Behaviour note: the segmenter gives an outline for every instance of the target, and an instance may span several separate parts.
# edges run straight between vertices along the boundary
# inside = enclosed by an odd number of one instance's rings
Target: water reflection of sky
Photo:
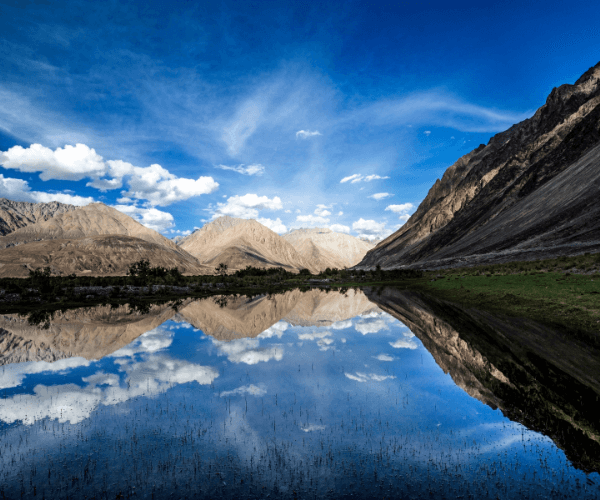
[[[314,497],[402,497],[452,498],[471,494],[478,498],[548,498],[558,495],[574,498],[597,498],[598,474],[586,475],[570,466],[563,453],[549,439],[528,430],[466,394],[438,366],[419,340],[401,323],[384,312],[373,312],[320,327],[294,326],[282,319],[254,338],[219,341],[182,322],[169,321],[101,360],[70,358],[51,363],[33,362],[4,365],[0,370],[0,433],[0,480],[8,497],[39,495],[54,498],[93,495],[149,498],[197,496],[244,497],[285,496]]]

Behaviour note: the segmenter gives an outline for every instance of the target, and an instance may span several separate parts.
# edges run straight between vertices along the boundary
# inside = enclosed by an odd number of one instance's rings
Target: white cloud
[[[389,176],[380,176],[375,174],[364,176],[361,174],[354,174],[343,178],[339,183],[344,183],[349,181],[352,183],[356,183],[364,181],[365,182],[370,182],[374,180],[378,180],[389,179]]]
[[[417,349],[417,345],[413,340],[399,339],[397,340],[389,343],[392,347],[397,348]]]
[[[427,130],[423,132],[425,133],[424,134],[427,136],[429,136],[431,133],[431,131]]]
[[[281,210],[283,206],[280,198],[276,196],[271,200],[266,196],[259,196],[255,194],[247,194],[242,196],[233,196],[229,198],[226,203],[218,203],[213,215],[213,219],[225,215],[233,217],[249,219],[257,219],[260,210]]]
[[[403,213],[408,211],[412,209],[413,208],[413,204],[409,203],[403,203],[405,204],[391,205],[388,206],[384,209],[387,211],[391,211],[395,213]]]
[[[356,374],[345,373],[345,376],[348,378],[362,383],[370,381],[374,381],[378,382],[383,381],[390,379],[395,379],[396,377],[391,375],[385,376],[379,375],[372,373],[368,374],[359,372],[356,372]]]
[[[350,228],[351,227],[340,224],[332,224],[328,226],[332,231],[340,233],[344,233],[349,234],[350,230]]]
[[[364,335],[371,333],[376,333],[382,330],[389,330],[389,327],[386,322],[382,319],[375,319],[377,320],[365,321],[361,321],[356,324],[355,329],[359,332]]]
[[[314,214],[322,217],[326,217],[330,215],[331,215],[331,213],[328,209],[332,207],[321,204],[318,204],[316,210],[315,208]]]
[[[220,393],[220,397],[226,397],[235,396],[239,395],[262,396],[266,395],[267,391],[264,387],[260,387],[253,384],[249,384],[230,391],[224,391]]]
[[[307,138],[317,136],[321,136],[322,134],[318,131],[301,130],[296,132],[296,138],[306,139]]]
[[[355,182],[361,180],[363,176],[360,174],[353,174],[353,175],[346,177],[345,177],[339,182],[341,183],[345,183],[349,181]]]
[[[323,331],[319,332],[315,331],[316,332],[310,333],[298,334],[298,339],[301,340],[306,340],[313,341],[321,339],[328,337],[332,335],[332,333],[328,331]]]
[[[296,217],[296,221],[311,225],[325,225],[329,223],[330,219],[323,217],[317,216],[310,214],[312,215],[299,215]]]
[[[40,172],[40,178],[45,181],[53,179],[76,181],[86,178],[93,179],[86,185],[102,191],[121,188],[126,177],[129,190],[122,193],[123,197],[145,200],[152,206],[165,206],[178,201],[186,200],[191,197],[210,193],[217,189],[218,185],[212,177],[200,177],[196,179],[179,178],[157,164],[142,168],[120,160],[110,160],[106,161],[91,148],[83,144],[70,145],[52,150],[39,144],[32,144],[28,149],[17,145],[4,152],[0,152],[0,166],[26,172]]]
[[[379,354],[378,356],[374,356],[374,358],[379,360],[380,361],[392,362],[395,358],[392,356],[385,354]]]
[[[345,213],[343,211],[339,211],[337,215],[340,216],[341,216]]]
[[[116,358],[131,357],[137,354],[148,353],[156,353],[169,347],[172,343],[173,332],[161,327],[158,327],[141,335],[135,340],[129,344],[111,354],[110,357]]]
[[[241,174],[250,176],[255,175],[263,175],[265,171],[265,167],[260,164],[254,164],[246,166],[242,164],[235,166],[229,166],[220,164],[215,167],[216,168],[226,170],[234,171]]]
[[[375,180],[379,180],[388,179],[391,177],[387,176],[371,175],[367,175],[369,176],[365,176],[364,179],[365,182],[369,182]]]
[[[278,217],[276,220],[274,220],[267,218],[258,218],[257,221],[270,229],[278,234],[282,234],[287,232],[287,228]]]
[[[27,375],[36,374],[46,372],[65,372],[70,369],[90,365],[90,361],[84,358],[77,357],[59,360],[51,363],[43,361],[37,362],[32,362],[16,363],[5,365],[0,373],[0,389],[5,389],[20,386]]]
[[[0,164],[5,168],[31,173],[40,172],[40,178],[45,181],[52,179],[77,181],[89,177],[98,177],[104,175],[106,171],[106,166],[101,156],[97,154],[95,150],[83,144],[67,145],[63,148],[58,148],[54,151],[39,144],[32,144],[28,149],[16,145],[5,152],[0,152]]]
[[[20,179],[5,177],[0,173],[0,197],[4,197],[16,201],[23,201],[39,203],[42,202],[47,203],[53,201],[79,206],[83,206],[95,202],[94,198],[90,197],[85,197],[63,193],[52,193],[36,191],[32,191],[27,181]]]
[[[369,196],[369,198],[372,198],[376,200],[376,201],[380,201],[381,200],[395,195],[385,192],[383,193],[377,193]]]
[[[357,232],[360,238],[364,238],[370,240],[382,238],[390,234],[389,230],[387,230],[385,226],[385,222],[379,223],[373,220],[365,220],[361,218],[352,224],[352,229]]]
[[[131,217],[146,227],[154,230],[160,232],[164,231],[174,226],[173,217],[170,213],[159,210],[155,208],[141,208],[136,206],[120,205],[116,205],[112,207]],[[189,230],[186,234],[190,234]]]

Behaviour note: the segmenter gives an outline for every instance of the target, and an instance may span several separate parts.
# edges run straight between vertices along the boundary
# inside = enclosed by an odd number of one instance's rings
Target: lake
[[[597,498],[600,494],[600,425],[596,411],[600,385],[600,354],[593,335],[563,331],[523,320],[467,310],[411,292],[388,288],[335,292],[316,289],[253,297],[222,297],[153,306],[145,311],[100,306],[57,313],[46,330],[17,315],[0,315],[0,498],[466,498]]]

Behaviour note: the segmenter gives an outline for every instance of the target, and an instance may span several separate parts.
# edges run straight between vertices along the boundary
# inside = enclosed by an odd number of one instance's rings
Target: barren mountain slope
[[[50,267],[53,274],[66,275],[73,273],[80,275],[125,275],[130,265],[142,259],[148,259],[153,266],[176,267],[183,273],[196,275],[201,274],[211,274],[213,270],[199,264],[195,258],[178,248],[170,248],[138,238],[122,235],[110,235],[66,240],[48,240],[36,241],[0,250],[0,277],[26,277],[31,269]]]
[[[130,217],[113,208],[100,203],[95,203],[70,211],[59,213],[48,219],[19,229],[7,235],[0,238],[0,248],[4,248],[34,241],[43,240],[66,239],[76,239],[100,235],[123,235],[137,238],[175,250],[178,245],[153,230],[145,227]]]
[[[299,254],[321,271],[329,267],[341,269],[350,267],[357,264],[362,260],[366,252],[374,246],[367,242],[346,234],[334,232],[326,228],[320,228],[308,229],[302,228],[283,235],[282,237],[292,244]]]
[[[149,312],[144,314],[130,310],[129,305],[121,305],[114,309],[109,306],[100,306],[71,310],[63,312],[57,311],[47,330],[29,324],[26,317],[13,314],[0,316],[0,365],[23,362],[36,361],[52,362],[71,357],[83,357],[87,359],[99,359],[110,354],[127,345],[141,335],[157,327],[172,317],[176,311],[169,305],[152,305]]]
[[[308,262],[295,250],[293,246],[276,233],[254,220],[235,219],[228,217],[222,217],[206,225],[202,229],[195,232],[180,243],[180,247],[199,259],[203,263],[214,267],[220,263],[226,263],[231,270],[244,268],[248,265],[265,268],[276,267],[282,267],[295,272],[305,267],[315,272],[315,267]]]
[[[23,227],[39,222],[48,220],[58,214],[78,209],[76,206],[57,202],[41,203],[20,202],[9,200],[5,198],[0,198],[0,235],[5,235]]]
[[[600,193],[597,176],[598,152],[592,151],[600,141],[600,64],[584,74],[574,85],[564,85],[553,90],[544,105],[530,118],[493,137],[487,145],[482,145],[456,162],[432,188],[415,213],[403,227],[368,253],[358,267],[372,267],[379,264],[386,268],[408,265],[432,263],[443,258],[441,265],[452,265],[545,256],[581,251],[574,244],[593,245],[600,244],[600,219],[593,201]],[[546,201],[554,201],[554,215],[560,219],[555,226],[547,216]],[[562,175],[556,182],[569,189],[558,190],[545,185]],[[513,217],[530,219],[529,225],[509,223]]]

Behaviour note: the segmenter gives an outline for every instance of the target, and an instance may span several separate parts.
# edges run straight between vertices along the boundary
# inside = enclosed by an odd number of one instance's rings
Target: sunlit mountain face
[[[158,306],[142,314],[93,308],[59,314],[46,330],[4,315],[0,335],[0,488],[6,497],[73,498],[280,498],[379,498],[468,498],[597,498],[599,480],[593,446],[580,439],[574,447],[553,434],[559,414],[568,414],[570,401],[537,387],[539,413],[516,419],[520,406],[514,394],[525,387],[536,366],[515,368],[519,356],[514,356],[512,370],[483,343],[476,344],[442,312],[442,306],[398,291],[372,290],[342,293],[315,290],[252,298],[220,297],[183,304],[177,311]],[[585,384],[576,373],[558,378],[564,389],[577,388],[584,398],[595,391],[593,370]],[[594,441],[594,425],[585,426],[585,411],[565,418],[574,427],[585,428],[590,441]],[[93,344],[100,346],[98,358],[88,355]],[[479,316],[481,335],[491,335]],[[548,408],[539,402],[546,393]],[[578,457],[575,448],[586,451]]]

